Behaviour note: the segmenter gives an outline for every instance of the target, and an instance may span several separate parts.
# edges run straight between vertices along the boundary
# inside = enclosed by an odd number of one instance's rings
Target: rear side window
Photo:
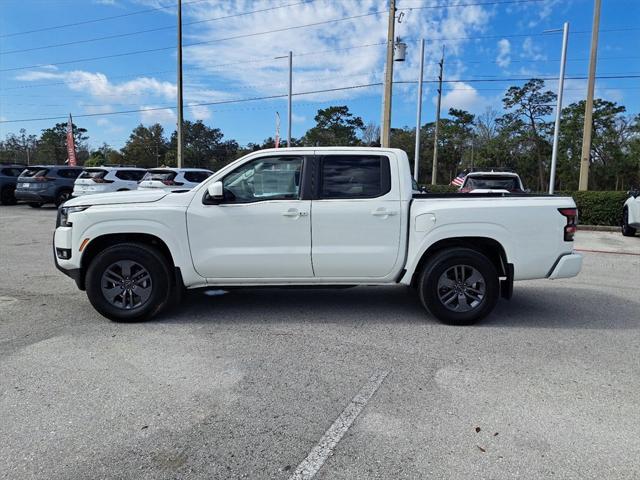
[[[103,169],[86,169],[77,177],[80,179],[102,179],[107,175],[108,171]]]
[[[134,170],[118,170],[115,175],[118,179],[129,181],[138,181],[142,179],[145,175],[146,171]]]
[[[184,176],[187,181],[195,183],[199,183],[203,181],[208,178],[211,174],[210,172],[194,171],[184,172]]]
[[[73,179],[77,178],[78,176],[82,171],[81,169],[62,169],[58,170],[57,175],[62,178]]]
[[[174,179],[177,175],[177,173],[173,171],[161,170],[150,170],[144,175],[143,180],[160,181],[164,182],[165,181],[170,181]]]
[[[22,168],[5,168],[1,170],[2,175],[8,176],[11,177],[18,177],[23,170]]]
[[[372,198],[382,196],[390,191],[391,185],[389,159],[384,156],[352,155],[336,155],[321,158],[320,169],[319,198],[330,199],[355,198]]]
[[[22,177],[30,178],[37,177],[43,177],[47,175],[49,171],[49,169],[43,168],[27,168],[19,175]]]

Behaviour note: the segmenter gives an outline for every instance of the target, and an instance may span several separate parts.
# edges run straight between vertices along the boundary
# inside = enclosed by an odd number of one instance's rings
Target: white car
[[[521,180],[518,174],[511,172],[478,171],[467,174],[460,188],[460,192],[483,193],[524,193],[525,191]]]
[[[630,196],[626,201],[623,208],[622,234],[625,236],[635,236],[637,230],[640,229],[640,190],[634,190],[630,192]]]
[[[447,324],[470,324],[491,313],[500,297],[511,298],[514,280],[567,278],[579,274],[583,257],[574,251],[577,211],[572,197],[496,194],[464,195],[413,193],[410,164],[404,150],[383,148],[307,147],[255,151],[228,165],[188,192],[175,193],[157,189],[71,199],[59,210],[54,238],[55,266],[76,281],[99,313],[115,321],[147,320],[170,305],[177,305],[182,289],[264,286],[296,287],[301,286],[412,285],[426,309]]]
[[[163,189],[169,191],[178,190],[189,190],[196,186],[213,174],[211,170],[194,168],[156,168],[149,169],[138,185],[138,190],[153,189]]]
[[[143,178],[147,170],[142,168],[130,167],[123,167],[101,166],[85,168],[75,181],[72,195],[75,197],[91,194],[105,193],[119,191],[137,190],[138,182]]]

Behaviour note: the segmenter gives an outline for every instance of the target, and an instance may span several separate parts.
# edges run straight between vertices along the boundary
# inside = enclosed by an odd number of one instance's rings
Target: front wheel
[[[86,289],[88,298],[95,309],[104,316],[114,321],[125,322],[141,321],[149,319],[159,313],[166,305],[171,296],[172,284],[169,267],[163,256],[155,249],[146,245],[133,243],[126,243],[107,248],[95,257],[88,268],[86,278]]]
[[[59,192],[56,197],[54,202],[56,207],[59,207],[72,197],[72,191],[68,190],[64,190],[60,192]]]
[[[455,325],[467,325],[475,323],[490,313],[497,303],[499,291],[499,281],[496,269],[492,262],[484,255],[473,250],[464,248],[456,248],[442,251],[438,253],[426,264],[421,275],[419,285],[419,293],[420,299],[426,309],[444,323]]]
[[[623,212],[622,234],[624,236],[635,236],[636,232],[636,229],[628,225],[628,210],[625,208]]]
[[[5,187],[0,193],[0,203],[3,205],[14,205],[18,202],[15,197],[15,187]]]

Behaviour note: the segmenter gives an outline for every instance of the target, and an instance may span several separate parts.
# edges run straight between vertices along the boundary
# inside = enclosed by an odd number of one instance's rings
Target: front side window
[[[323,157],[321,163],[319,197],[325,199],[362,198],[372,198],[381,196],[389,192],[391,187],[389,161],[387,157],[381,156],[355,155],[336,155]]]
[[[239,167],[223,179],[225,202],[232,203],[247,203],[266,200],[293,199],[299,199],[302,164],[304,158],[296,156],[278,156],[261,158],[251,161]]]

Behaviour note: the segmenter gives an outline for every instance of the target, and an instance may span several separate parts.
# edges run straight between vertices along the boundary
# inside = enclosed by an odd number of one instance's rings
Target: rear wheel
[[[625,208],[623,212],[623,216],[622,231],[623,236],[635,236],[636,232],[636,229],[628,225],[628,209]]]
[[[144,244],[126,243],[107,248],[95,257],[88,268],[86,278],[86,289],[88,298],[96,310],[104,316],[114,321],[125,322],[141,321],[149,319],[164,309],[172,295],[172,280],[169,267],[164,257],[155,249]]]
[[[72,191],[70,190],[61,190],[57,195],[54,202],[56,206],[57,208],[72,197]]]
[[[487,257],[473,250],[464,248],[456,248],[442,251],[438,253],[426,264],[420,277],[419,288],[420,299],[426,309],[444,323],[455,325],[467,325],[475,323],[490,313],[496,305],[499,292],[499,284],[498,275],[494,265]]]
[[[36,202],[29,202],[28,205],[33,208],[40,208],[43,204],[44,203]]]
[[[0,203],[3,205],[14,205],[18,202],[15,197],[15,187],[11,187],[7,186],[0,193]]]

